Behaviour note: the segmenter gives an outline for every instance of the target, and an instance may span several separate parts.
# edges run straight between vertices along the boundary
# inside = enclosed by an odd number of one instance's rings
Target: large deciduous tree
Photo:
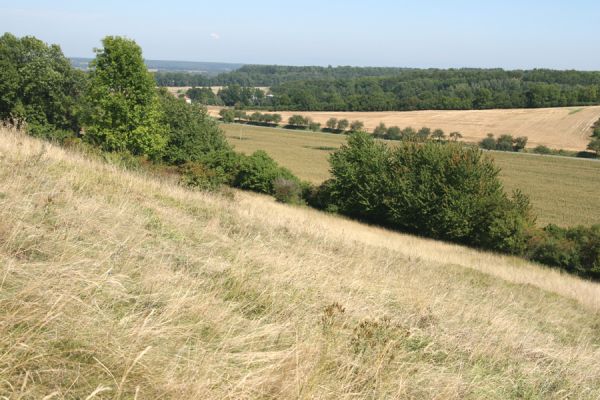
[[[87,96],[86,138],[108,151],[127,151],[137,155],[146,155],[154,157],[160,154],[167,141],[166,128],[161,122],[161,111],[153,77],[147,70],[143,60],[141,48],[132,40],[121,37],[108,36],[102,40],[103,48],[95,50],[96,58],[91,64],[92,69],[90,87]]]
[[[69,61],[63,54],[59,46],[55,45],[48,45],[33,37],[18,38],[8,32],[0,37],[0,120],[10,120],[14,123],[27,122],[32,133],[43,135],[55,129],[76,130],[78,126],[77,115],[77,103],[84,86],[84,79],[83,72],[74,70]]]

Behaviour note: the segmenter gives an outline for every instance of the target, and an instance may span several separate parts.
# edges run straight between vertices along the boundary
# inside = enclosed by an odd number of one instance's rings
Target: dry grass
[[[278,204],[266,197],[239,192],[218,195],[187,191],[173,184],[99,164],[13,132],[0,132],[0,397],[13,399],[280,398],[430,398],[449,399],[568,398],[597,399],[600,395],[600,286],[519,260],[386,231],[310,210]]]
[[[531,197],[538,221],[542,225],[553,223],[564,226],[587,225],[600,222],[600,162],[566,157],[553,157],[501,152],[490,153],[502,170],[501,178],[508,191],[519,188]],[[318,184],[329,177],[328,156],[332,150],[342,145],[347,140],[344,135],[326,134],[249,126],[250,125],[222,125],[228,139],[238,150],[249,153],[259,149],[265,150],[277,161],[290,169],[301,178]]]
[[[534,147],[538,145],[545,145],[551,148],[579,151],[585,150],[590,138],[592,124],[600,118],[600,106],[589,107],[577,107],[530,109],[487,110],[445,111],[380,112],[279,112],[286,122],[291,115],[298,114],[308,116],[324,125],[327,120],[332,117],[364,121],[366,129],[371,130],[382,121],[388,126],[398,126],[402,128],[411,126],[417,129],[424,126],[434,129],[440,128],[447,132],[458,131],[462,133],[466,142],[477,142],[484,138],[489,132],[497,135],[508,134],[515,136],[525,136],[529,138],[528,147]],[[209,107],[209,112],[214,116],[218,116],[219,107]]]

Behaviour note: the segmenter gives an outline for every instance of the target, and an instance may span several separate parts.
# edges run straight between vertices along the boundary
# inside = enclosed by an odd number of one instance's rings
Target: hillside
[[[566,398],[597,399],[600,395],[600,285],[514,259],[382,230],[304,208],[276,204],[271,198],[235,191],[212,194],[187,191],[168,180],[123,171],[9,131],[0,131],[0,396],[25,399],[224,398],[435,398],[453,399]]]
[[[600,118],[600,106],[589,107],[577,107],[530,109],[478,110],[460,110],[446,111],[442,110],[422,111],[372,112],[276,112],[282,115],[283,121],[287,121],[289,117],[296,114],[310,117],[324,126],[328,118],[346,119],[350,121],[359,120],[365,124],[365,129],[372,131],[381,121],[388,126],[411,127],[418,129],[424,126],[434,129],[443,129],[447,134],[454,131],[459,131],[466,142],[477,142],[486,137],[489,132],[496,135],[509,134],[516,136],[528,136],[528,147],[532,148],[541,144],[554,149],[584,151],[589,143],[592,124]],[[218,117],[219,107],[208,107],[211,115]]]

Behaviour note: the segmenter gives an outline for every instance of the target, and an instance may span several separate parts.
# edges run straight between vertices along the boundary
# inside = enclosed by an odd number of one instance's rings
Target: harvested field
[[[529,138],[528,147],[543,145],[556,149],[579,151],[585,150],[591,133],[591,125],[600,118],[600,106],[590,106],[588,107],[575,107],[532,109],[482,110],[470,110],[448,111],[444,110],[396,112],[279,112],[285,122],[291,115],[298,114],[310,117],[323,125],[330,118],[357,120],[364,122],[366,129],[370,131],[381,122],[389,126],[410,127],[419,128],[425,126],[434,129],[440,128],[446,132],[459,131],[466,142],[478,142],[490,132],[496,135],[509,134],[516,136],[525,136]],[[208,107],[211,115],[218,116],[219,107]]]

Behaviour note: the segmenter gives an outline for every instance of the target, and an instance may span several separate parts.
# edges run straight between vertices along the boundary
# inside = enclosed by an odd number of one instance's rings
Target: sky
[[[140,0],[57,0],[47,1],[25,0],[0,0],[0,33],[9,32],[18,36],[33,35],[49,43],[58,43],[68,57],[93,57],[93,48],[100,47],[102,37],[109,35],[122,35],[133,39],[140,44],[146,59],[227,62],[259,64],[389,66],[430,68],[471,67],[516,69],[523,68],[542,68],[600,70],[600,0],[543,1],[485,0],[434,0],[402,1],[380,0],[361,1],[321,0],[286,1],[262,0],[246,1]]]

